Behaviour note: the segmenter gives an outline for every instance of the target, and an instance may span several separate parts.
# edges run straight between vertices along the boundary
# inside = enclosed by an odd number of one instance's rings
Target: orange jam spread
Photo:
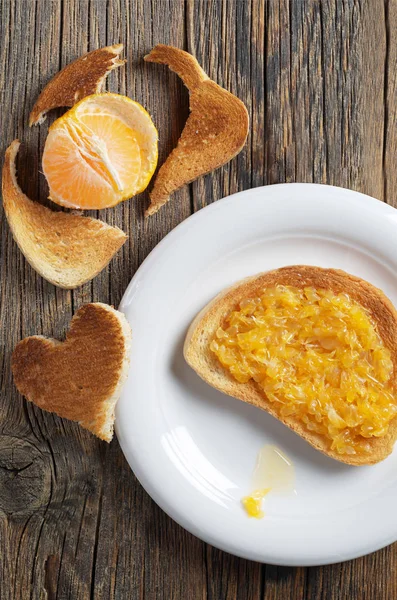
[[[242,503],[245,509],[248,516],[259,519],[263,518],[264,513],[261,507],[262,501],[265,496],[271,491],[270,488],[256,490],[249,496],[242,498]]]
[[[237,309],[230,313],[216,333],[210,347],[220,361],[239,382],[247,383],[251,378],[258,383],[270,401],[277,404],[277,412],[282,418],[291,416],[304,423],[308,431],[315,432],[328,438],[331,449],[341,454],[365,453],[370,450],[368,438],[385,436],[390,420],[397,414],[397,406],[393,397],[392,381],[393,365],[390,352],[385,346],[369,313],[346,294],[310,287],[302,289],[280,285],[264,290],[262,296],[243,300]]]

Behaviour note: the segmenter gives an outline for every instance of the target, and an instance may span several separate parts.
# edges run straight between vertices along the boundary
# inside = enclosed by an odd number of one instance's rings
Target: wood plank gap
[[[76,559],[79,546],[79,542],[81,535],[83,525],[84,521],[85,512],[87,504],[87,495],[85,495],[84,498],[82,510],[81,515],[78,532],[76,538],[77,540],[74,555],[75,559]]]
[[[184,8],[184,36],[183,49],[186,51],[194,54],[194,49],[189,48],[189,38],[188,31],[190,24],[188,6],[188,0],[183,0]],[[187,186],[187,190],[189,195],[190,213],[194,214],[195,210],[194,203],[194,199],[193,186],[191,182]],[[190,106],[190,96],[189,98],[189,108]],[[190,115],[190,109],[189,112]]]
[[[34,599],[35,585],[34,586],[35,579],[35,570],[37,565],[38,559],[38,553],[39,545],[41,540],[41,536],[45,522],[45,518],[50,504],[48,503],[44,514],[42,520],[37,536],[37,540],[35,546],[34,553],[34,557],[32,567],[30,583],[31,591],[30,596],[30,600]]]
[[[63,563],[63,559],[66,541],[67,534],[66,530],[63,539],[61,551],[59,565],[60,563],[58,574],[56,590],[56,596],[55,600],[59,599],[58,598],[58,592],[60,580],[61,570]]]
[[[253,115],[254,93],[252,81],[253,79],[252,75],[253,55],[253,43],[250,46],[250,63],[249,86],[249,91],[251,96],[250,111],[250,116],[249,114],[250,121],[249,125],[250,147],[250,162],[251,166],[250,179],[250,187],[253,188],[254,184],[254,177],[252,165],[253,164],[254,150],[253,122]],[[253,4],[252,0],[251,1],[250,24],[250,38],[253,39]]]
[[[212,600],[211,595],[211,590],[209,574],[208,561],[208,555],[209,545],[205,543],[203,546],[203,560],[205,569],[206,587],[206,599],[208,600]]]
[[[264,13],[264,55],[266,58],[263,62],[264,99],[264,106],[263,110],[264,122],[263,128],[265,141],[267,137],[269,120],[268,115],[269,106],[268,99],[267,61],[269,44],[268,2],[265,0]],[[264,178],[263,185],[268,184],[268,174],[267,170],[269,166],[268,163],[268,145],[264,140],[264,157],[263,155],[264,167],[263,172]]]
[[[88,0],[87,11],[87,50],[89,53],[92,49],[93,50],[97,48],[91,48],[91,0]]]
[[[329,152],[328,135],[327,133],[328,131],[326,123],[326,74],[325,63],[324,30],[324,21],[323,6],[321,2],[319,4],[319,17],[320,23],[321,41],[320,45],[321,53],[320,61],[321,59],[322,83],[322,117],[323,129],[325,152],[325,158],[326,166],[325,164],[326,182],[329,183],[330,181],[329,168]],[[292,111],[293,116],[296,111]]]
[[[63,36],[64,11],[65,6],[64,1],[65,0],[60,0],[60,15],[59,36],[60,40],[59,49],[59,70],[61,70],[63,66],[62,62]]]
[[[33,512],[27,519],[24,525],[23,526],[19,539],[18,544],[18,546],[15,559],[15,567],[17,567],[19,558],[21,551],[21,546],[23,538],[28,527],[29,522],[33,518],[34,514]],[[18,579],[17,578],[14,572],[14,579],[13,592],[15,598],[16,591],[16,587]]]
[[[95,585],[96,565],[99,543],[99,532],[102,512],[103,498],[103,482],[101,482],[100,495],[99,499],[96,525],[94,541],[94,548],[92,565],[91,578],[90,600],[94,600],[95,596]]]
[[[260,577],[259,596],[259,600],[265,600],[266,580],[266,566],[267,565],[263,564],[261,566]]]
[[[388,187],[386,163],[386,157],[388,133],[389,115],[389,104],[388,100],[389,82],[389,75],[388,71],[390,51],[390,23],[389,0],[384,0],[385,35],[386,46],[385,53],[384,82],[383,99],[384,97],[384,118],[383,141],[382,167],[383,175],[383,199],[387,204],[388,200]]]

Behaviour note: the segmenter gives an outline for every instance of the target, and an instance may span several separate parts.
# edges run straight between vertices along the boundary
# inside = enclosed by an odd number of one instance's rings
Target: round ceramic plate
[[[183,527],[212,545],[245,558],[280,565],[316,565],[342,561],[366,554],[397,540],[397,451],[379,465],[365,467],[350,467],[324,456],[267,413],[218,392],[202,381],[184,361],[182,349],[187,328],[194,317],[219,291],[248,276],[286,265],[303,264],[339,268],[365,279],[382,289],[397,307],[397,211],[377,200],[349,190],[312,184],[282,184],[245,191],[212,204],[186,220],[169,234],[146,259],[129,285],[120,306],[134,330],[129,378],[117,407],[116,430],[123,451],[133,471],[156,503]],[[264,502],[265,517],[260,520],[247,518],[240,499],[251,491],[251,479],[258,451],[267,443],[276,445],[294,462],[296,477],[296,494],[269,494]]]

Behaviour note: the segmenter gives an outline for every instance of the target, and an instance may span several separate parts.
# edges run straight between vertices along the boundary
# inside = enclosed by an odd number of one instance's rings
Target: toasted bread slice
[[[22,191],[17,183],[15,161],[20,144],[16,139],[6,150],[2,181],[3,205],[8,222],[16,242],[29,263],[43,278],[60,287],[70,289],[79,286],[95,277],[107,264],[127,239],[124,232],[99,220],[63,212],[55,212],[36,202],[31,201]]]
[[[244,145],[248,134],[249,120],[247,109],[241,100],[209,79],[193,56],[177,48],[159,44],[145,57],[145,61],[166,64],[182,78],[190,93],[190,114],[177,145],[158,172],[150,197],[151,203],[145,215],[152,215],[169,200],[169,196],[184,185],[228,162],[240,152]]]
[[[123,48],[122,44],[115,45],[101,48],[88,53],[82,56],[66,66],[50,80],[39,96],[30,114],[29,121],[30,126],[40,124],[45,120],[47,111],[57,107],[71,107],[77,102],[86,96],[100,92],[107,76],[111,70],[123,65],[126,61],[119,58]]]
[[[311,287],[331,290],[337,294],[345,292],[355,301],[368,311],[376,325],[384,344],[390,351],[393,364],[393,390],[397,385],[397,313],[391,302],[381,291],[365,281],[342,271],[308,266],[290,266],[251,277],[222,292],[199,313],[189,328],[184,346],[184,355],[186,360],[202,379],[220,391],[264,410],[280,420],[321,452],[339,461],[352,465],[374,464],[386,458],[391,452],[397,437],[397,417],[393,418],[384,437],[366,439],[372,448],[367,455],[342,455],[330,449],[328,438],[310,431],[293,415],[283,419],[278,413],[278,406],[268,400],[264,392],[252,379],[247,383],[239,383],[228,370],[224,368],[210,349],[210,344],[223,320],[243,299],[258,297],[265,288],[281,285],[293,286],[298,288]]]
[[[128,372],[131,337],[131,329],[124,315],[110,306],[100,303],[93,303],[82,306],[72,319],[70,328],[64,343],[40,336],[28,337],[17,344],[12,356],[12,368],[15,384],[21,394],[42,409],[77,422],[103,440],[110,442],[113,435],[114,415],[115,407]]]

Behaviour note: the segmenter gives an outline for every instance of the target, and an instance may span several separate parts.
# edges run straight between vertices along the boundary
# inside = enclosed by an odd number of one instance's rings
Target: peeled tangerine
[[[329,439],[331,449],[341,454],[355,454],[369,451],[367,439],[385,435],[389,424],[397,412],[390,383],[393,367],[390,352],[385,346],[368,312],[345,293],[336,294],[331,291],[309,287],[302,289],[282,285],[264,290],[263,296],[242,301],[237,309],[228,315],[212,342],[211,348],[221,362],[239,382],[247,382],[252,378],[258,383],[270,401],[278,404],[281,416],[294,415],[303,422],[309,431],[319,433]]]
[[[49,131],[43,154],[43,171],[50,189],[50,199],[56,203],[69,208],[90,209],[99,209],[111,207],[143,191],[147,186],[156,168],[158,155],[157,149],[158,133],[149,115],[141,105],[122,95],[106,93],[87,96],[61,117],[54,122]]]

